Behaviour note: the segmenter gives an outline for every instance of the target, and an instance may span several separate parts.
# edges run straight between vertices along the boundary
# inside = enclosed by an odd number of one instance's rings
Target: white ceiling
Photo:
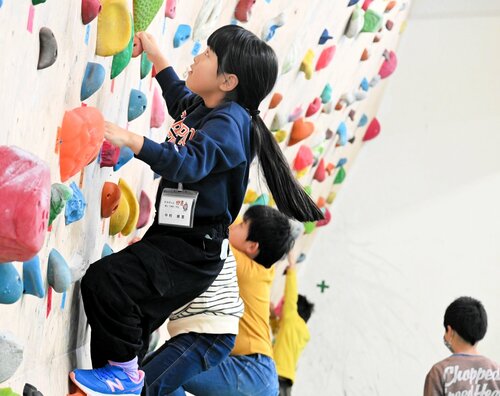
[[[500,16],[500,0],[413,0],[410,19],[428,19],[451,18],[476,17],[496,17]]]

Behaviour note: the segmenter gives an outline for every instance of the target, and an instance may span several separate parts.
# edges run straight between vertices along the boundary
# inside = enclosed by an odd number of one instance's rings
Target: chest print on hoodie
[[[190,128],[183,122],[187,115],[186,111],[184,110],[181,115],[181,119],[173,123],[168,132],[167,138],[167,142],[176,144],[180,146],[185,146],[188,140],[193,139],[197,131],[193,128]]]

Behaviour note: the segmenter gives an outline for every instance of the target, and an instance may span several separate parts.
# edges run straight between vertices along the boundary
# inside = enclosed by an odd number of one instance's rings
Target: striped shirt
[[[184,333],[190,332],[216,334],[237,334],[239,319],[243,314],[244,306],[239,294],[239,290],[236,271],[236,261],[230,248],[229,254],[220,273],[214,281],[206,291],[186,305],[175,311],[170,316],[168,325],[168,331],[171,337]]]

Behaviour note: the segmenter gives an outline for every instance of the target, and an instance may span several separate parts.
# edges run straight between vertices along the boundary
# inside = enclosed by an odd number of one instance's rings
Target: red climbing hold
[[[382,65],[378,73],[382,79],[383,79],[389,76],[393,73],[397,66],[397,59],[396,55],[393,51],[389,51],[384,55],[386,59]]]
[[[321,107],[322,103],[321,98],[317,97],[309,105],[306,112],[306,117],[309,117],[317,113]]]
[[[109,218],[117,209],[120,201],[121,195],[121,191],[117,184],[110,182],[105,182],[102,189],[101,198],[101,218]]]
[[[326,171],[324,163],[324,159],[321,159],[319,162],[313,177],[316,180],[320,182],[322,182],[325,180],[326,176]]]
[[[302,145],[297,153],[295,160],[294,159],[293,169],[297,171],[300,171],[306,168],[312,164],[313,164],[314,160],[314,156],[310,147],[303,145]]]
[[[81,15],[83,24],[86,25],[96,18],[99,13],[101,10],[102,6],[99,0],[82,0]]]
[[[251,9],[254,4],[255,4],[256,0],[239,0],[235,8],[235,12],[234,15],[236,19],[242,22],[247,22],[251,14]]]
[[[315,70],[318,71],[325,68],[329,65],[333,58],[335,53],[336,48],[334,45],[324,49],[320,55],[320,56],[316,64]]]
[[[363,141],[367,141],[373,139],[379,135],[381,128],[379,121],[375,118],[374,118],[369,125],[367,129],[363,138]]]

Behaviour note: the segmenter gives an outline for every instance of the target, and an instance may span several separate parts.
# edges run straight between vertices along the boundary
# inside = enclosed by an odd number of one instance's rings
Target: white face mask
[[[452,350],[452,345],[446,340],[444,336],[443,335],[443,340],[444,344],[450,351],[450,352],[454,353],[453,348]]]

